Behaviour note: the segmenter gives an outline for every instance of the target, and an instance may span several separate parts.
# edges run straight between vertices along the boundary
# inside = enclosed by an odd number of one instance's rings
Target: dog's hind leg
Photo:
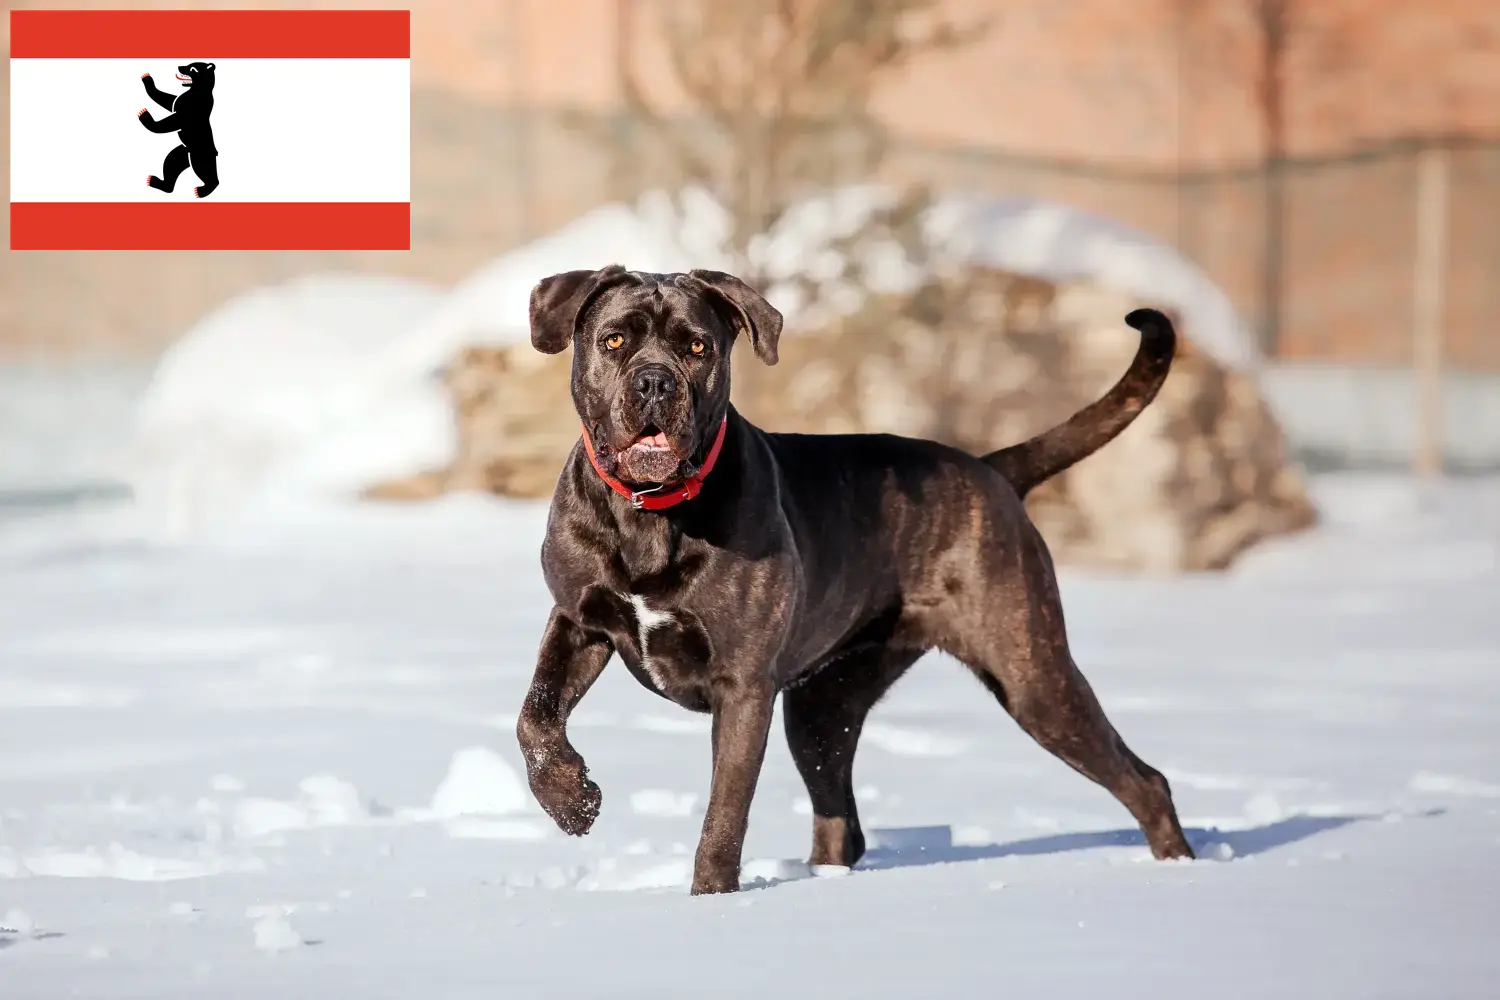
[[[1028,522],[1018,536],[1018,548],[996,558],[1018,558],[1025,585],[1007,592],[1004,602],[972,617],[961,635],[944,647],[966,664],[1037,743],[1114,795],[1138,822],[1155,858],[1192,858],[1193,853],[1183,833],[1166,778],[1131,751],[1109,721],[1088,681],[1076,666],[1069,651],[1061,603],[1049,554],[1036,530]]]
[[[838,658],[783,694],[783,714],[788,743],[796,765],[806,785],[813,808],[813,838],[809,864],[853,866],[865,852],[865,841],[858,817],[853,787],[852,766],[860,734],[868,712],[922,654],[922,650],[875,648],[859,650]]]

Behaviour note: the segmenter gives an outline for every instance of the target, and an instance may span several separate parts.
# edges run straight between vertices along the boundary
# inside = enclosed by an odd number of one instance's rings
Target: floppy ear
[[[532,290],[529,303],[531,341],[535,349],[546,354],[559,354],[570,344],[579,319],[592,297],[628,273],[621,265],[611,265],[599,270],[579,270],[560,273],[542,279]]]
[[[696,269],[689,272],[689,276],[703,283],[708,289],[731,307],[731,311],[737,316],[740,332],[749,335],[756,354],[765,365],[776,365],[778,358],[778,344],[784,318],[760,293],[733,275],[717,271]]]

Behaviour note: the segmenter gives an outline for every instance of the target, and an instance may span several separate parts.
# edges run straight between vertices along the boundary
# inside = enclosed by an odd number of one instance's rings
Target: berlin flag
[[[11,16],[10,212],[12,249],[374,250],[410,248],[410,76],[409,11],[389,10],[14,10]]]

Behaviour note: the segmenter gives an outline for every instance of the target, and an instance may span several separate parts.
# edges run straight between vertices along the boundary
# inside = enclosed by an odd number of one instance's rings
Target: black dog
[[[1020,501],[1029,489],[1104,445],[1131,422],[1166,380],[1176,336],[1165,315],[1142,308],[1125,317],[1143,336],[1132,366],[1107,395],[1052,431],[980,459],[933,442],[882,435],[771,435],[752,426],[730,404],[730,353],[737,336],[747,336],[761,361],[775,364],[782,317],[755,290],[725,273],[645,274],[613,267],[554,275],[535,286],[530,305],[532,344],[548,354],[574,346],[571,388],[584,433],[559,478],[541,556],[545,580],[555,601],[517,728],[533,793],[565,833],[583,835],[597,816],[602,794],[566,736],[566,719],[616,651],[641,684],[685,708],[713,714],[711,790],[691,884],[694,894],[737,890],[742,846],[777,694],[783,694],[787,738],[815,810],[811,864],[852,866],[865,850],[852,787],[852,761],[866,713],[923,653],[937,647],[961,660],[1038,743],[1108,790],[1134,815],[1157,858],[1191,857],[1164,777],[1125,746],[1070,656],[1051,557]]]
[[[165,158],[162,177],[148,176],[148,183],[152,188],[171,193],[180,174],[190,167],[203,183],[194,189],[198,198],[208,197],[219,184],[216,162],[217,155],[210,120],[214,103],[215,63],[194,62],[178,67],[177,79],[185,83],[186,89],[179,95],[167,94],[156,87],[150,73],[143,75],[142,81],[149,98],[172,113],[158,121],[144,109],[137,116],[147,129],[156,133],[177,132],[180,144],[172,149]]]

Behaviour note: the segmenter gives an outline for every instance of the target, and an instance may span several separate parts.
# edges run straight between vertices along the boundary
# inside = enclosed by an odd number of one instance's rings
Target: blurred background
[[[1118,318],[1145,301],[1172,311],[1191,347],[1159,410],[1093,465],[1033,504],[1063,561],[1171,568],[1222,567],[1254,540],[1315,523],[1303,475],[1331,468],[1487,473],[1500,464],[1500,4],[1467,0],[668,0],[449,0],[412,4],[412,250],[408,253],[15,253],[0,257],[0,508],[8,518],[157,491],[180,528],[271,482],[297,482],[369,496],[410,499],[470,488],[544,496],[572,438],[563,375],[510,344],[524,334],[524,292],[550,271],[620,262],[640,269],[722,265],[755,280],[789,316],[793,347],[772,372],[745,372],[740,405],[771,429],[874,429],[926,434],[974,447],[1008,442],[1064,417],[1123,371],[1134,342]]]

